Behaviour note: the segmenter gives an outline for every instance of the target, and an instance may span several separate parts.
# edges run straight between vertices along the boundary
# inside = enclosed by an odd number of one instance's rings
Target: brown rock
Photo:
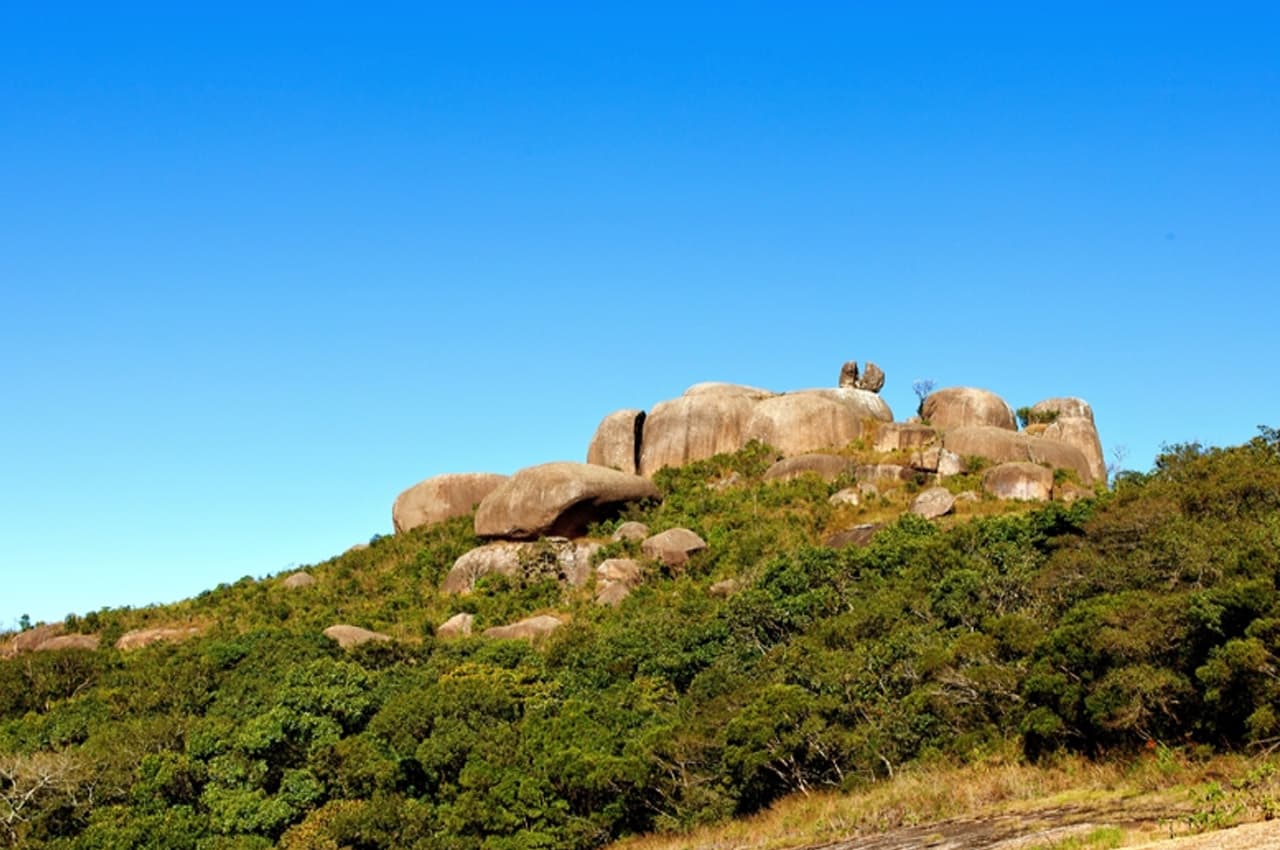
[[[932,445],[937,440],[938,434],[935,428],[913,423],[895,423],[891,422],[877,425],[873,447],[878,452],[891,452],[899,450],[918,449]]]
[[[297,571],[284,578],[280,583],[282,588],[289,589],[297,589],[314,585],[318,582],[315,577],[308,573],[300,571]]]
[[[474,615],[467,613],[458,613],[449,618],[436,629],[436,636],[440,639],[455,639],[471,635],[474,623]]]
[[[336,624],[327,628],[323,632],[324,636],[334,641],[342,648],[346,649],[372,641],[387,641],[391,640],[389,635],[346,624]]]
[[[691,386],[683,392],[683,396],[741,396],[757,400],[777,395],[771,391],[751,386],[722,382],[702,382]]]
[[[945,487],[931,487],[919,493],[913,500],[909,508],[910,512],[927,519],[935,519],[951,512],[954,508],[956,499]]]
[[[0,649],[0,657],[11,657],[19,654],[36,650],[40,645],[53,638],[65,634],[65,625],[61,622],[41,625],[14,634]]]
[[[728,390],[731,385],[698,385],[709,388],[704,392],[695,392],[693,387],[684,396],[655,405],[646,418],[640,454],[640,474],[649,478],[662,467],[677,467],[718,454],[735,452],[746,444],[745,430],[758,396]],[[723,391],[710,391],[711,387],[721,387]]]
[[[1030,407],[1033,414],[1047,414],[1056,413],[1058,417],[1079,418],[1084,418],[1091,422],[1094,422],[1094,414],[1090,405],[1082,399],[1075,397],[1054,397],[1038,402]]]
[[[1055,421],[1044,426],[1041,436],[1046,439],[1064,443],[1076,448],[1084,455],[1093,481],[1106,481],[1107,473],[1100,439],[1090,411],[1090,416],[1061,416]]]
[[[963,387],[952,387],[935,391],[925,398],[922,407],[922,415],[933,427],[944,430],[975,426],[990,426],[1016,432],[1017,422],[1013,411],[1006,402],[997,395],[987,390]]]
[[[458,516],[467,515],[500,484],[507,480],[505,476],[488,473],[465,473],[461,474],[444,474],[427,479],[402,492],[393,505],[392,516],[394,529],[398,533]]]
[[[33,651],[40,652],[70,650],[96,650],[100,644],[99,636],[95,634],[64,634],[51,637],[35,646]]]
[[[646,524],[635,521],[628,521],[619,525],[611,537],[612,540],[617,541],[631,540],[632,541],[641,541],[650,535],[650,529]]]
[[[116,648],[122,650],[130,650],[144,647],[159,642],[175,642],[187,639],[199,633],[199,629],[195,627],[178,628],[174,627],[131,630],[119,638],[115,644]]]
[[[830,548],[844,548],[848,546],[854,546],[861,547],[869,544],[874,534],[883,525],[879,524],[860,524],[849,529],[834,533],[826,538],[824,545]]]
[[[872,480],[888,480],[909,481],[915,479],[916,471],[909,467],[895,464],[868,464],[856,466],[855,474],[858,479],[863,481]]]
[[[942,447],[932,446],[916,452],[912,456],[912,467],[917,470],[937,473],[940,478],[956,475],[967,471],[967,465],[963,458],[957,454]]]
[[[1046,501],[1051,498],[1053,486],[1053,474],[1052,470],[1034,463],[1026,462],[1011,462],[1001,464],[986,471],[983,476],[983,488],[998,498],[1015,500]]]
[[[483,635],[490,638],[535,640],[549,634],[563,625],[562,621],[555,617],[548,615],[539,615],[524,619],[508,625],[489,628],[484,631]]]
[[[794,396],[807,396],[814,395],[841,403],[847,407],[860,419],[869,420],[880,423],[893,423],[892,411],[882,397],[872,392],[856,388],[833,388],[825,387],[800,390],[785,395]],[[870,431],[870,427],[864,430]]]
[[[755,439],[775,448],[785,455],[790,456],[843,447],[862,436],[867,431],[869,419],[861,415],[851,406],[816,392],[806,392],[783,395],[757,402],[752,411],[744,432],[747,440]],[[850,393],[861,392],[849,389]]]
[[[706,542],[694,532],[684,528],[672,528],[646,539],[641,546],[643,554],[647,557],[660,561],[670,567],[680,567],[687,563],[691,555],[708,548]]]
[[[475,516],[475,532],[479,537],[514,539],[532,539],[541,536],[579,537],[591,523],[613,518],[628,503],[661,497],[657,487],[648,479],[604,467],[572,462],[555,462],[523,469],[494,489],[480,504]]]
[[[855,388],[875,393],[879,393],[883,387],[885,380],[885,375],[882,369],[875,363],[868,361],[865,369],[862,375],[855,384]]]
[[[610,558],[602,562],[596,567],[597,582],[621,583],[631,587],[635,587],[642,583],[644,573],[641,564],[633,559],[619,558]]]
[[[862,500],[862,495],[858,488],[854,487],[848,487],[842,489],[829,497],[829,503],[836,506],[846,505],[851,506],[858,506]]]
[[[631,474],[637,474],[645,413],[641,410],[625,409],[607,415],[600,423],[589,445],[586,459],[588,464],[600,465]]]
[[[1088,462],[1082,452],[1069,444],[990,426],[955,428],[943,434],[943,447],[963,458],[977,456],[997,463],[1016,462],[1047,463],[1052,467],[1073,470],[1087,486],[1093,481]]]
[[[833,455],[813,453],[783,459],[773,464],[763,475],[764,481],[789,481],[806,474],[814,474],[825,481],[830,482],[851,471],[852,465],[849,459]]]
[[[576,586],[584,584],[590,574],[590,561],[602,545],[592,541],[573,542],[563,538],[547,538],[536,542],[519,542],[501,541],[487,544],[468,551],[457,559],[443,581],[440,590],[445,594],[470,593],[480,578],[486,575],[495,574],[526,579],[551,578]]]

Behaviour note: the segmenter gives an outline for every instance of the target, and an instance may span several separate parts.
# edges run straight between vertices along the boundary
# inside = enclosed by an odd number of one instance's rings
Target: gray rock
[[[862,495],[858,488],[854,487],[846,487],[829,497],[829,503],[836,506],[846,505],[849,506],[858,506],[862,500]]]
[[[814,474],[825,481],[830,482],[852,471],[852,465],[848,458],[828,454],[812,453],[782,459],[773,464],[763,475],[764,481],[789,481],[806,474]]]
[[[626,408],[607,415],[600,423],[589,445],[586,459],[588,464],[600,465],[631,474],[637,474],[645,411]]]
[[[910,512],[927,519],[934,519],[950,513],[954,509],[955,497],[944,487],[931,487],[919,493],[913,500],[909,508]]]
[[[672,528],[646,539],[641,545],[641,550],[646,557],[659,561],[670,567],[676,568],[684,566],[692,555],[707,548],[706,542],[691,530],[683,528]]]
[[[1031,462],[1012,462],[1000,464],[986,471],[983,476],[983,489],[1000,499],[1036,501],[1046,501],[1051,498],[1053,489],[1053,474],[1052,470]]]
[[[558,618],[548,615],[539,615],[524,619],[508,625],[489,628],[483,632],[484,637],[507,639],[515,639],[536,640],[549,634],[562,626],[563,622]]]
[[[453,639],[471,635],[474,623],[474,615],[467,613],[458,613],[448,619],[436,629],[436,636],[441,639]]]
[[[457,559],[442,583],[440,592],[450,594],[471,592],[481,577],[496,574],[532,580],[549,577],[576,587],[584,584],[590,575],[590,561],[602,545],[593,541],[572,541],[562,538],[547,538],[534,542],[500,541],[480,546],[465,553]]]
[[[324,636],[336,642],[342,648],[346,649],[372,641],[387,641],[391,640],[389,635],[346,624],[336,624],[327,628],[323,632]]]
[[[318,581],[311,574],[301,571],[297,571],[284,578],[280,583],[282,588],[289,589],[298,589],[315,585]]]
[[[860,547],[868,545],[875,533],[883,525],[871,523],[873,524],[860,524],[848,529],[832,534],[825,539],[824,545],[830,548],[844,548],[848,546],[855,546]]]
[[[635,521],[628,521],[619,525],[611,537],[613,541],[622,541],[626,540],[641,541],[650,535],[650,529],[646,524]]]

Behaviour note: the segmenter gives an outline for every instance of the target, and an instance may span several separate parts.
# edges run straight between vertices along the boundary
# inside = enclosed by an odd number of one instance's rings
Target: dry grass
[[[1276,763],[1228,755],[1198,762],[1164,749],[1146,753],[1134,761],[1093,762],[1081,757],[1062,757],[1051,764],[1032,766],[1013,758],[999,758],[970,766],[940,765],[920,767],[853,793],[822,793],[784,798],[769,809],[753,816],[680,834],[638,836],[613,844],[611,850],[781,850],[958,818],[976,818],[1007,814],[1033,814],[1052,809],[1123,811],[1167,813],[1159,824],[1160,836],[1143,829],[1124,830],[1118,844],[1115,831],[1107,831],[1107,846],[1120,846],[1155,837],[1214,828],[1268,816],[1268,812],[1237,805],[1233,817],[1218,823],[1198,823],[1204,816],[1203,789],[1215,783],[1242,790],[1238,794],[1273,799],[1280,783],[1272,780]],[[1260,772],[1268,777],[1265,788],[1243,789]]]

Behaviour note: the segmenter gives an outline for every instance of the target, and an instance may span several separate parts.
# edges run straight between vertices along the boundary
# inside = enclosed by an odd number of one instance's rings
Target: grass
[[[1020,816],[1029,831],[1054,826],[1054,819],[1096,813],[1110,823],[1086,823],[1066,836],[1026,845],[1029,850],[1108,850],[1175,835],[1206,831],[1270,817],[1280,788],[1276,775],[1280,759],[1226,755],[1200,759],[1162,746],[1130,760],[1091,761],[1081,756],[1063,756],[1035,766],[1009,754],[966,765],[936,764],[899,772],[894,778],[851,791],[788,796],[763,812],[727,823],[700,827],[686,833],[637,836],[609,846],[616,850],[779,850],[961,819]]]

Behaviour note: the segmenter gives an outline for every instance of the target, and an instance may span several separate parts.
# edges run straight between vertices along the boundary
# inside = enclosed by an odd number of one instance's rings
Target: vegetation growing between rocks
[[[889,515],[896,492],[862,507],[832,506],[827,498],[847,482],[760,480],[776,454],[763,445],[658,474],[661,504],[635,506],[625,515],[658,530],[687,526],[710,544],[681,569],[661,568],[616,608],[595,606],[590,589],[488,577],[471,596],[443,596],[435,590],[455,559],[477,544],[467,517],[389,537],[310,568],[318,583],[294,591],[248,577],[170,607],[92,612],[68,627],[112,637],[145,626],[198,625],[199,636],[124,653],[113,649],[31,653],[0,661],[0,845],[59,850],[102,848],[587,848],[630,833],[683,829],[757,811],[792,792],[864,788],[914,765],[964,762],[1016,751],[1020,760],[1125,756],[1171,745],[1211,752],[1273,747],[1280,739],[1280,594],[1280,437],[1265,428],[1258,438],[1235,448],[1168,447],[1150,473],[1120,475],[1114,492],[1068,505],[973,507],[940,525],[905,514],[879,531],[865,548],[828,549],[818,544],[832,531]],[[475,638],[437,642],[433,628],[455,612],[473,612],[478,629],[553,608],[573,619],[539,645]],[[395,639],[342,651],[319,632],[338,620],[385,632]],[[600,556],[640,555],[634,542],[607,545]],[[739,590],[726,598],[708,593],[711,584],[733,578]]]

